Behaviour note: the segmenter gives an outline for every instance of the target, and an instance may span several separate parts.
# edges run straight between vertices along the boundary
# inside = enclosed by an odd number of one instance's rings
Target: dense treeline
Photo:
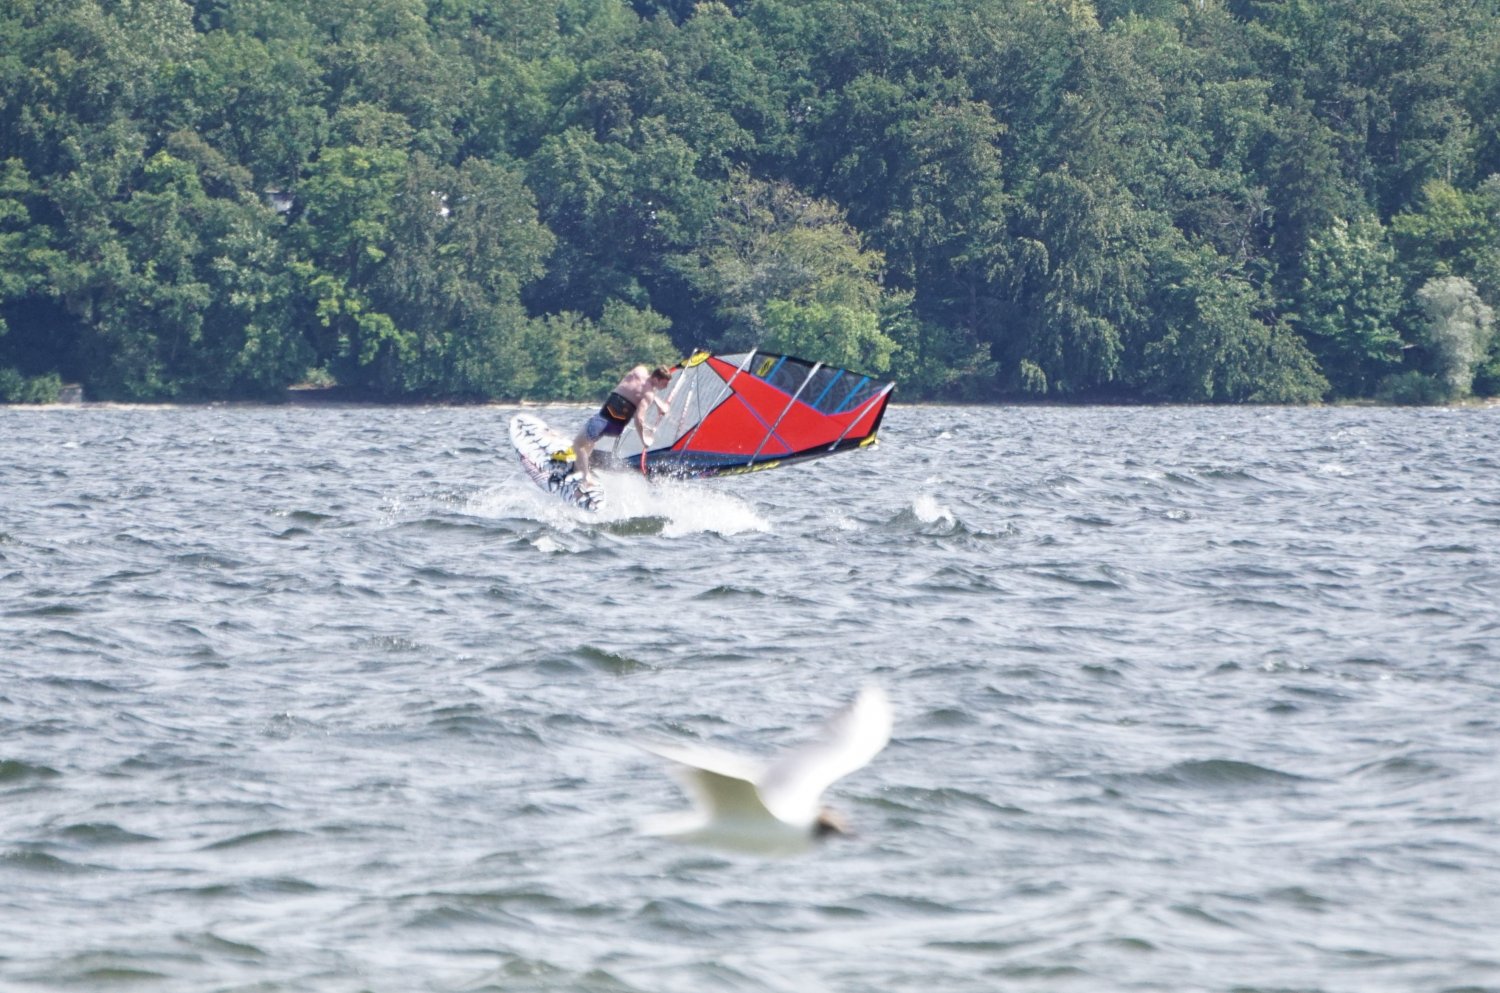
[[[62,380],[78,380],[95,399],[267,397],[308,378],[382,397],[594,398],[626,366],[708,347],[759,345],[898,376],[906,397],[1298,402],[1370,396],[1412,402],[1500,392],[1493,309],[1500,303],[1500,0],[728,0],[318,0],[4,0],[0,5],[0,399],[43,399]]]

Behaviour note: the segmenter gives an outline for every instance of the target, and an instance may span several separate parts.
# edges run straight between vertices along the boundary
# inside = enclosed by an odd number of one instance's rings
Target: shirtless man
[[[585,488],[593,484],[589,466],[590,455],[598,440],[604,436],[620,436],[627,424],[633,421],[645,447],[650,445],[651,435],[644,422],[648,406],[655,405],[663,415],[670,408],[656,393],[670,381],[671,370],[664,365],[652,369],[641,365],[632,369],[611,392],[599,411],[590,418],[573,442],[576,465],[582,477],[580,485]]]

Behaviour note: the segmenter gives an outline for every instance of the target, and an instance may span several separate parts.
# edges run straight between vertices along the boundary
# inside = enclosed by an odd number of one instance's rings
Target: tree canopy
[[[1500,393],[1500,137],[1500,0],[498,0],[8,0],[0,9],[0,400],[40,400],[71,380],[96,399],[270,398],[307,379],[386,399],[593,399],[631,364],[675,359],[699,346],[778,349],[897,378],[907,396],[928,399],[1291,402],[1365,397],[1443,399]]]

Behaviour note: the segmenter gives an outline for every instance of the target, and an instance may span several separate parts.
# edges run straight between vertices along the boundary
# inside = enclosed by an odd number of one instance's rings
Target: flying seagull
[[[889,742],[893,722],[891,706],[883,690],[873,685],[865,687],[853,701],[828,719],[817,739],[781,754],[769,763],[705,747],[643,743],[642,748],[675,763],[676,776],[696,803],[694,811],[658,819],[646,825],[649,833],[677,840],[766,854],[789,854],[809,848],[816,839],[848,832],[834,813],[821,805],[821,795],[833,782],[863,767]]]

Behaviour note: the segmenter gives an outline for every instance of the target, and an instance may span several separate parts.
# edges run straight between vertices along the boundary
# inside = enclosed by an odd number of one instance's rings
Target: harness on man
[[[623,425],[629,424],[637,409],[637,404],[629,399],[615,392],[610,392],[599,412],[608,419]]]

